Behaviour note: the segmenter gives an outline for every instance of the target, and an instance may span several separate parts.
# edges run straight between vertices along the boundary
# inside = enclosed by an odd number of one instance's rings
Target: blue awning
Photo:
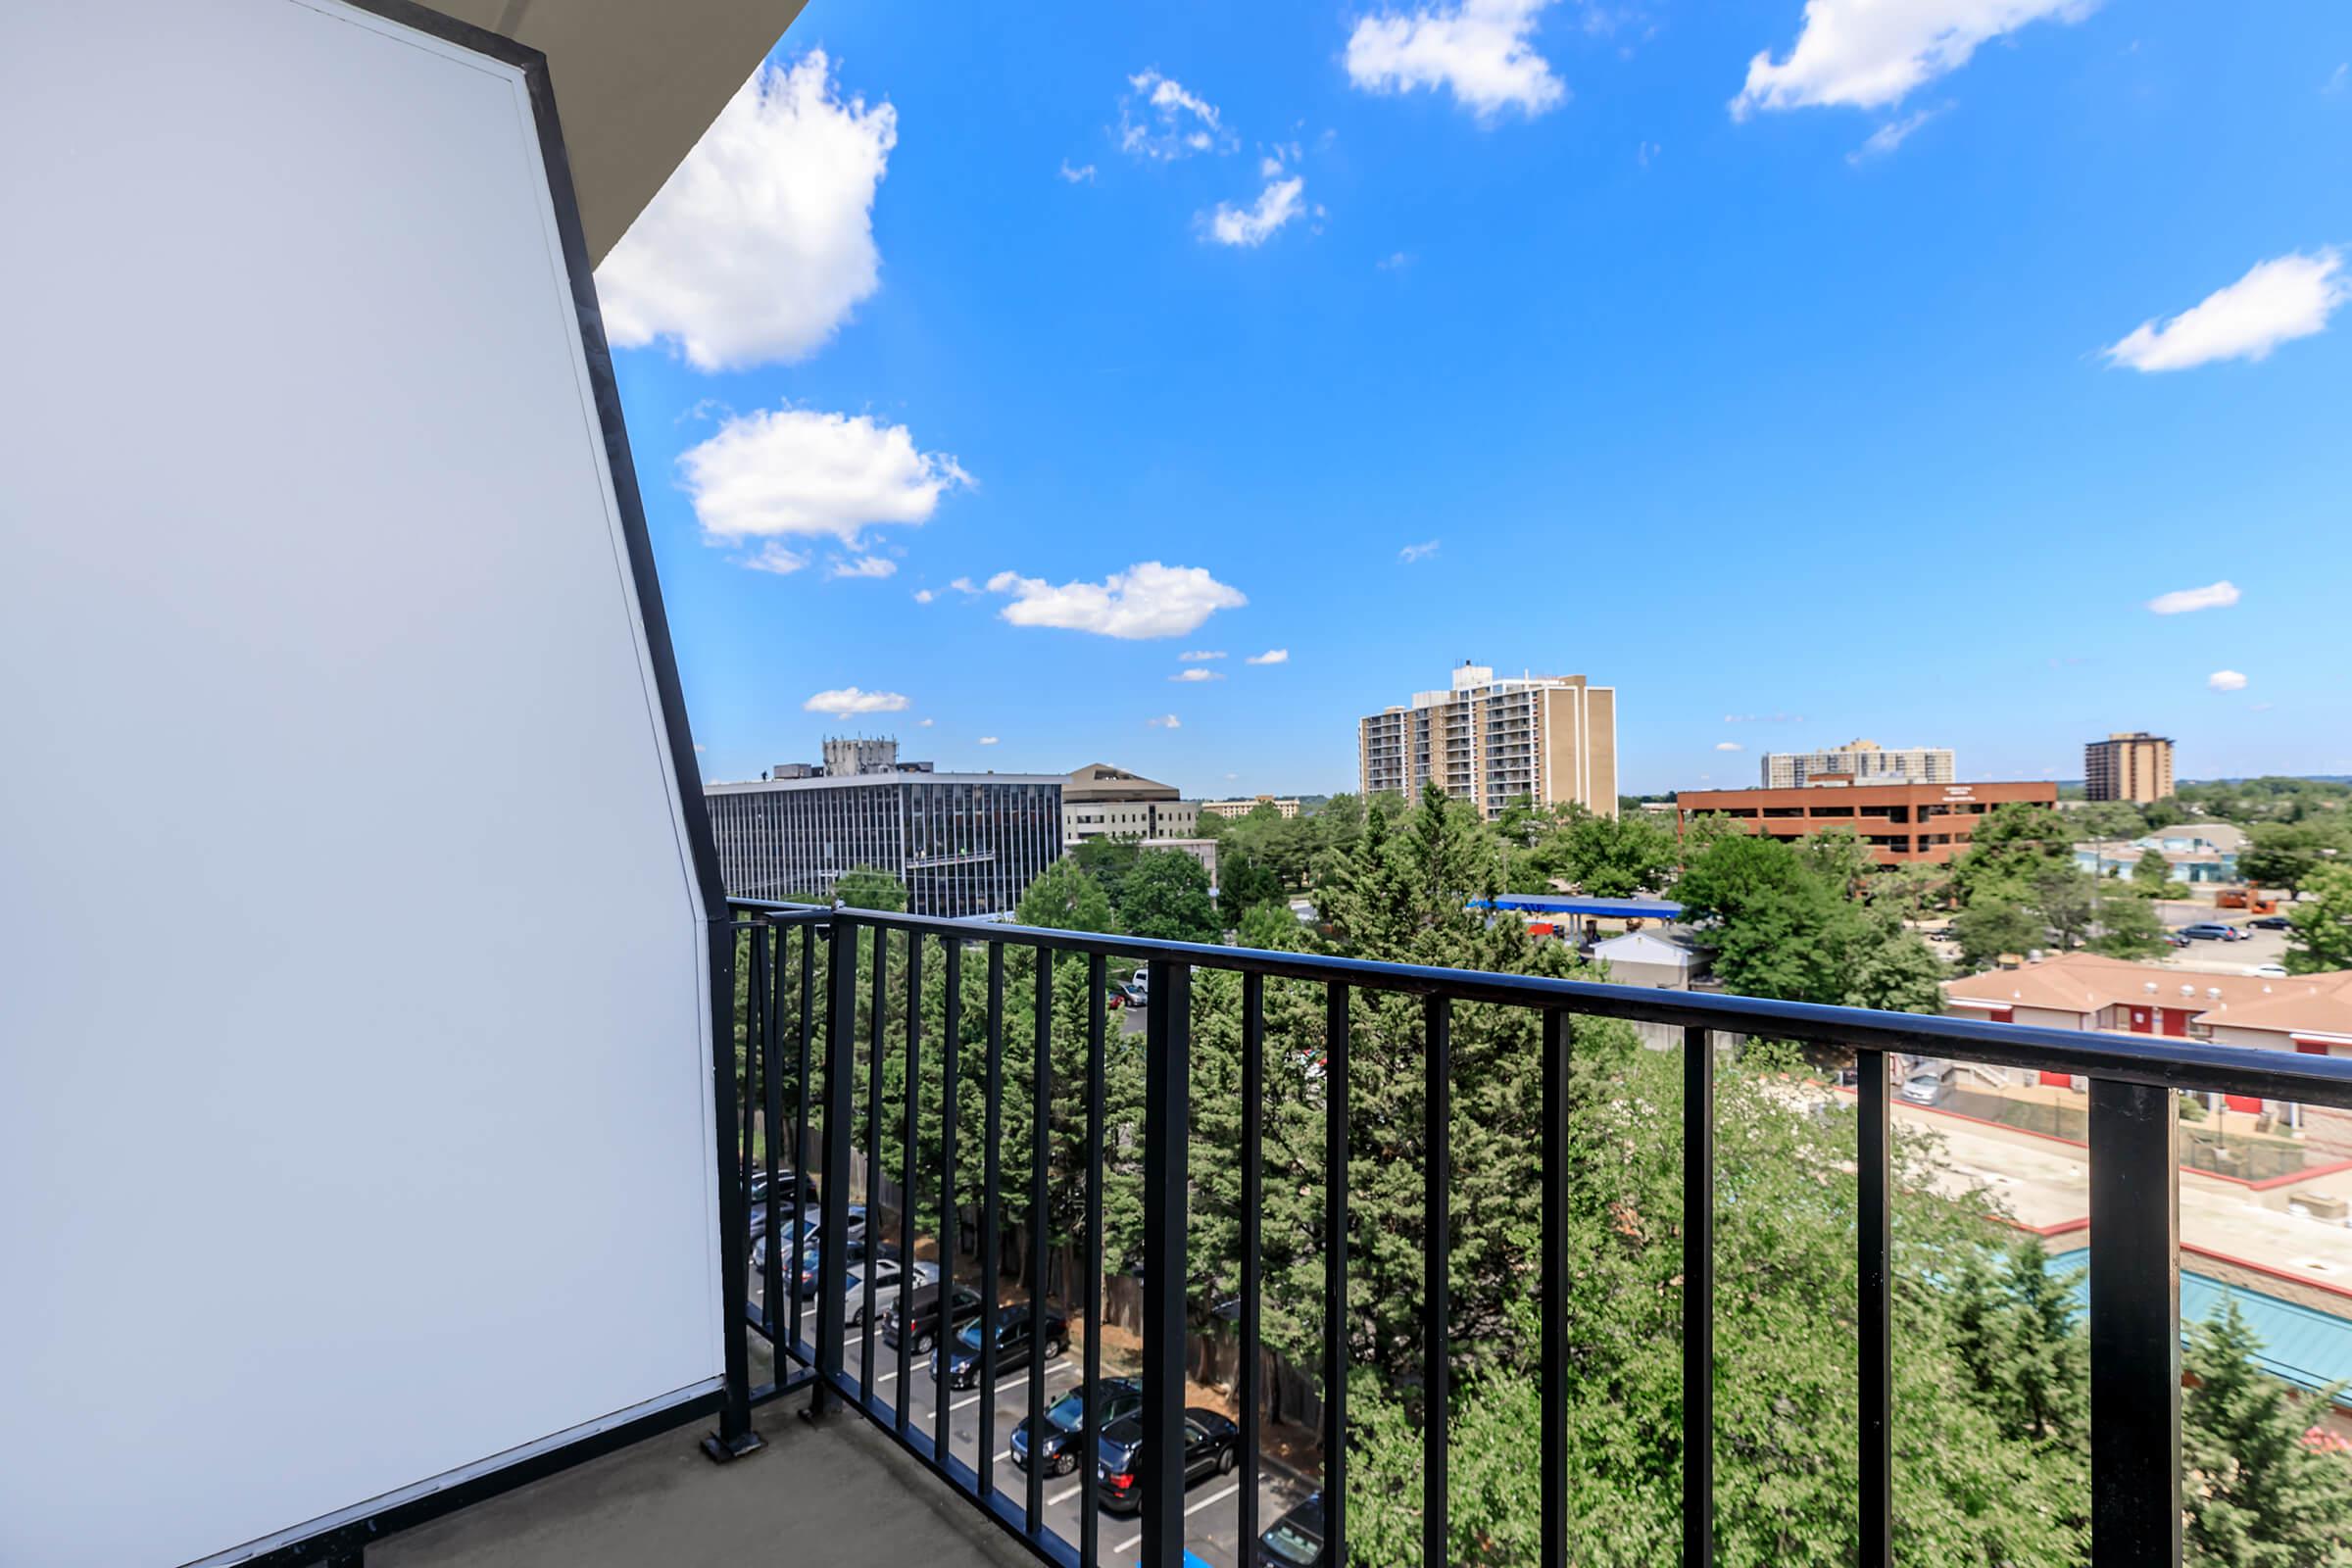
[[[2240,1315],[2261,1343],[2255,1361],[2270,1374],[2310,1393],[2340,1382],[2352,1382],[2352,1320],[2182,1269],[2180,1276],[2180,1315],[2184,1326],[2218,1317],[2224,1297],[2234,1298]],[[2048,1258],[2053,1272],[2082,1267],[2087,1262],[2087,1250],[2078,1249]],[[2086,1301],[2087,1282],[2077,1286],[2077,1301]]]
[[[1625,918],[1634,917],[1672,920],[1680,917],[1684,906],[1667,901],[1640,899],[1600,899],[1554,896],[1502,895],[1493,900],[1472,900],[1466,906],[1468,909]]]

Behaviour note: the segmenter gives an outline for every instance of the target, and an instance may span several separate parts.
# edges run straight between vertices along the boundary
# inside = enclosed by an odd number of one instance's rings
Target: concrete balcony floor
[[[795,1568],[858,1568],[918,1563],[930,1568],[1032,1568],[1036,1562],[861,1417],[843,1411],[818,1428],[801,1418],[806,1395],[759,1410],[756,1425],[769,1444],[764,1450],[722,1467],[705,1458],[697,1446],[710,1421],[689,1424],[397,1536],[368,1549],[368,1568],[745,1568],[752,1564],[790,1563]]]

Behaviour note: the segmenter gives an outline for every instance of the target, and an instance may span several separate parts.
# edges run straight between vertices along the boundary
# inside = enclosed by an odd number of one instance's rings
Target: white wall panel
[[[641,1405],[710,1387],[719,1368],[708,1029],[697,888],[545,172],[521,72],[339,5],[299,0],[12,0],[0,13],[0,287],[10,321],[0,378],[0,1562],[117,1567],[200,1560]]]

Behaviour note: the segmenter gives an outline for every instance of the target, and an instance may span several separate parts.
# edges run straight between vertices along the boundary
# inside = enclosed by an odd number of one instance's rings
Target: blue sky
[[[2352,9],[2323,0],[2229,7],[2137,0],[1743,0],[1734,3],[981,8],[815,0],[599,275],[692,720],[709,777],[747,778],[843,729],[892,733],[940,765],[1054,772],[1108,760],[1204,795],[1353,789],[1355,717],[1438,685],[1461,659],[1614,684],[1627,792],[1753,782],[1757,755],[1849,740],[1956,746],[1964,777],[2078,777],[2083,740],[2133,727],[2177,736],[2183,775],[2352,770]],[[2158,614],[2150,602],[2191,589],[2207,607]]]

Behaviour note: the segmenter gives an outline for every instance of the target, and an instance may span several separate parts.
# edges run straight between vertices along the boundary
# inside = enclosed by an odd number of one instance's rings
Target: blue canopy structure
[[[1615,918],[1649,918],[1673,921],[1683,913],[1683,906],[1666,901],[1643,899],[1605,899],[1553,896],[1501,895],[1492,900],[1471,900],[1466,906],[1467,909],[1507,911],[1529,914],[1553,914]]]

